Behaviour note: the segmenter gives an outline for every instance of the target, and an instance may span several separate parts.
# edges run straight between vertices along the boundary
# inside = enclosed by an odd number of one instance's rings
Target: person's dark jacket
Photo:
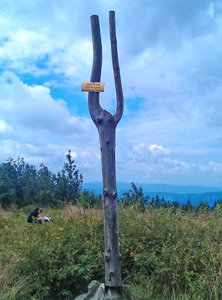
[[[36,209],[34,210],[30,213],[28,217],[27,222],[32,223],[33,221],[37,221],[37,217],[39,213],[39,210]]]

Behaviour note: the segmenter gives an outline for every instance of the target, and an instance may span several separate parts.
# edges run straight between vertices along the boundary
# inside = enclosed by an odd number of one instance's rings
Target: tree
[[[71,203],[76,204],[77,202],[78,194],[81,188],[83,181],[83,175],[79,174],[79,170],[76,169],[76,167],[74,159],[72,159],[72,155],[71,150],[68,150],[66,157],[67,162],[64,163],[63,170],[62,168],[61,172],[58,172],[56,179],[56,193],[59,200],[60,201],[67,204],[71,202]]]
[[[88,208],[101,207],[102,205],[102,196],[100,195],[98,196],[93,193],[93,192],[86,190],[79,192],[79,196],[78,201],[80,205],[84,208]]]
[[[117,108],[114,115],[101,108],[99,101],[99,92],[89,92],[88,103],[90,115],[98,130],[100,143],[102,167],[103,189],[104,228],[105,238],[105,285],[109,292],[110,291],[109,287],[115,290],[115,288],[122,286],[121,269],[121,256],[119,248],[119,237],[118,220],[117,199],[116,180],[115,157],[115,136],[116,128],[123,114],[123,96],[118,58],[115,22],[115,12],[111,10],[109,14],[110,36],[112,60],[115,84],[117,100]],[[102,46],[99,22],[98,16],[94,15],[91,18],[91,23],[93,47],[93,63],[91,77],[91,82],[100,82],[101,77],[102,59]]]
[[[20,205],[23,206],[24,206],[36,203],[37,201],[37,197],[38,187],[37,189],[38,183],[37,170],[35,166],[33,165],[29,165],[28,163],[24,163],[22,172],[22,176],[20,179]]]
[[[77,194],[81,187],[83,182],[83,175],[81,174],[79,174],[79,170],[76,169],[75,161],[72,158],[71,150],[68,150],[68,152],[66,156],[67,161],[68,162],[64,163],[64,169],[65,173],[68,183],[68,200],[73,202],[76,203],[76,198]]]
[[[11,179],[8,175],[4,173],[4,171],[1,165],[0,170],[0,205],[4,208],[6,208],[13,204],[14,200],[16,197],[16,192],[13,181]]]
[[[36,200],[37,198],[37,203],[41,204],[41,206],[48,205],[52,206],[56,204],[55,188],[56,180],[56,176],[49,170],[47,166],[46,166],[42,163],[41,165],[40,163],[40,168],[37,175],[38,175],[37,188],[37,193]]]
[[[43,164],[41,164],[38,172],[36,167],[25,162],[24,158],[19,157],[15,160],[12,158],[7,159],[6,162],[0,164],[0,203],[5,207],[15,204],[18,208],[33,204],[37,204],[42,206],[47,205],[54,206],[60,204],[64,205],[70,202],[76,203],[83,180],[83,177],[77,169],[70,150],[66,156],[66,161],[62,169],[57,175],[49,171],[48,167]]]
[[[144,211],[150,197],[148,195],[144,195],[143,191],[142,186],[139,186],[139,188],[136,187],[135,183],[132,182],[131,184],[132,188],[127,192],[123,193],[124,197],[122,199],[123,204],[126,206],[132,205],[133,206],[136,208],[141,209],[139,210]]]

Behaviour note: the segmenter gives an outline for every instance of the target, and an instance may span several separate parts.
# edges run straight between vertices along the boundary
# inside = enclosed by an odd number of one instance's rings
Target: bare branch
[[[91,77],[91,82],[100,82],[101,78],[102,58],[102,47],[100,30],[99,19],[97,15],[94,15],[90,17],[91,21],[92,38],[93,46],[93,63]],[[99,119],[102,114],[102,109],[99,103],[99,92],[89,92],[88,99],[88,101],[89,111],[93,121],[97,126],[97,119]]]
[[[117,108],[114,117],[116,124],[119,122],[122,116],[123,112],[123,102],[124,102],[123,98],[123,94],[121,80],[119,64],[118,60],[117,43],[116,35],[115,16],[115,12],[110,10],[109,14],[110,34],[111,50],[112,56],[112,60],[114,76],[116,92],[117,102]]]

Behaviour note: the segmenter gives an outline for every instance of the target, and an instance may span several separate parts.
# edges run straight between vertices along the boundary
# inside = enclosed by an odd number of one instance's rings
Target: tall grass
[[[122,266],[123,282],[131,285],[138,299],[174,300],[196,299],[222,299],[222,286],[221,282],[222,266],[222,210],[219,205],[213,211],[201,210],[197,213],[165,208],[149,208],[143,213],[139,212],[132,208],[126,209],[119,207],[120,246],[122,257]],[[87,285],[94,279],[104,282],[103,244],[103,214],[101,210],[84,210],[77,207],[67,207],[61,210],[45,209],[45,214],[52,217],[52,222],[39,225],[27,224],[25,210],[0,211],[0,264],[1,272],[0,283],[2,299],[72,299],[79,294],[87,290]]]
[[[10,300],[21,299],[21,300],[25,297],[26,297],[27,293],[31,292],[31,288],[29,279],[27,278],[22,277],[22,276],[15,281],[16,280],[11,280],[11,278],[7,275],[13,272],[13,267],[14,269],[15,264],[19,263],[18,259],[15,257],[11,257],[11,260],[9,260],[2,266],[0,274],[0,299],[3,300]]]

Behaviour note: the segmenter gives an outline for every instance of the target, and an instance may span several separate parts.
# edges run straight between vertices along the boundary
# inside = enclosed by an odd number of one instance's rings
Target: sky
[[[103,49],[103,64],[101,81],[105,83],[105,92],[100,94],[100,102],[102,107],[112,113],[116,111],[116,101],[109,36],[109,11],[114,10],[116,14],[116,25],[119,60],[124,98],[124,114],[118,125],[116,133],[116,161],[117,181],[147,183],[159,183],[183,185],[198,185],[222,187],[222,15],[222,0],[185,0],[123,0],[62,0],[18,0],[1,0],[0,21],[0,163],[9,158],[23,157],[25,161],[38,167],[43,162],[54,172],[61,170],[67,151],[71,150],[78,169],[83,174],[84,182],[101,181],[101,164],[98,132],[88,112],[88,93],[81,92],[81,84],[90,80],[93,54],[91,32],[90,15],[99,15]]]

